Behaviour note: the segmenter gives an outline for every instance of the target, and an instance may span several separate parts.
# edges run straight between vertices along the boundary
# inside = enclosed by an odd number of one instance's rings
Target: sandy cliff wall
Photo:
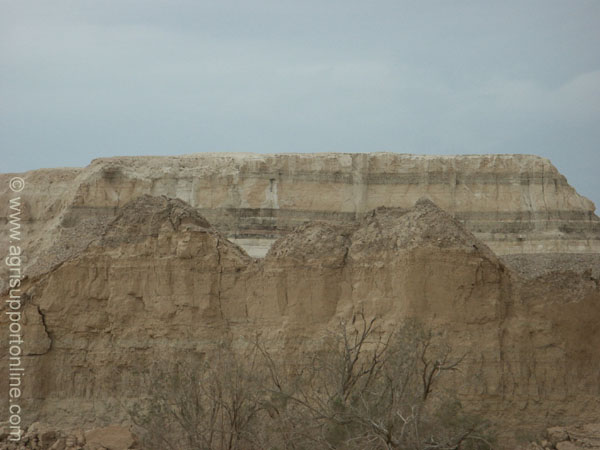
[[[524,155],[421,156],[384,153],[369,154],[294,154],[272,155],[240,154],[203,154],[174,157],[132,157],[97,159],[84,169],[48,169],[24,173],[27,185],[22,194],[27,225],[25,238],[33,242],[29,254],[31,265],[42,250],[47,250],[55,238],[80,221],[91,221],[143,194],[162,195],[181,199],[198,209],[216,228],[241,245],[253,256],[263,256],[276,238],[290,231],[293,227],[311,220],[327,220],[336,223],[346,223],[379,206],[410,208],[419,197],[426,196],[454,216],[498,254],[545,253],[600,253],[600,221],[594,213],[594,204],[578,194],[547,159]],[[8,188],[9,174],[0,175],[0,219],[6,220],[8,200],[12,195]]]
[[[25,173],[20,212],[25,271],[24,292],[25,409],[28,419],[55,422],[56,426],[110,423],[118,409],[117,400],[138,395],[137,373],[152,360],[207,352],[220,342],[234,343],[259,331],[286,356],[315,346],[317,336],[360,311],[379,317],[389,330],[406,317],[418,317],[428,325],[446,329],[454,348],[469,355],[461,373],[452,381],[465,404],[486,414],[510,432],[540,430],[547,426],[597,421],[600,414],[600,331],[600,289],[598,279],[600,252],[600,222],[590,201],[578,195],[545,158],[517,155],[437,157],[385,154],[326,154],[318,155],[197,155],[177,157],[100,159],[82,169],[48,169]],[[0,215],[7,221],[9,200],[16,195],[6,189],[12,174],[0,175]],[[0,290],[6,294],[7,268],[2,264]],[[6,338],[0,345],[3,368],[7,363]],[[7,317],[2,313],[0,326],[7,332]],[[6,390],[7,377],[0,379],[0,390]],[[423,196],[433,200],[443,211],[429,201],[416,201]],[[0,249],[6,255],[6,238]]]
[[[594,421],[599,415],[600,333],[595,325],[600,319],[600,289],[598,281],[587,275],[563,274],[527,282],[514,273],[459,222],[426,200],[407,210],[381,208],[350,224],[308,223],[277,242],[264,259],[255,261],[208,224],[198,210],[181,201],[145,195],[119,209],[92,243],[46,273],[26,280],[23,287],[25,302],[26,379],[24,408],[28,420],[42,420],[59,426],[109,423],[117,420],[118,401],[139,395],[139,372],[158,357],[172,359],[208,352],[223,340],[232,344],[260,330],[264,338],[278,343],[278,351],[291,357],[301,349],[314,347],[316,338],[359,311],[379,317],[388,330],[407,317],[418,317],[430,326],[443,328],[456,351],[469,354],[461,371],[452,381],[466,405],[488,415],[510,433],[523,429],[530,431],[561,423]],[[2,365],[6,367],[6,338],[0,343]],[[2,314],[2,330],[6,330],[7,315]],[[7,379],[0,379],[0,390],[5,390]]]

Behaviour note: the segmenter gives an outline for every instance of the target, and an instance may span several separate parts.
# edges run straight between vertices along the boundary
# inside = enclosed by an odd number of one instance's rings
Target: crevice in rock
[[[27,356],[40,356],[49,353],[53,346],[53,340],[52,336],[47,327],[46,319],[45,315],[39,306],[30,301],[30,304],[35,307],[41,319],[42,326],[47,337],[49,341],[49,345],[45,351],[36,353],[37,352],[30,352]]]

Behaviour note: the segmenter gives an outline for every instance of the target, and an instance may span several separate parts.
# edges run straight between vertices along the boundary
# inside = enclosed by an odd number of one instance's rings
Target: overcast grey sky
[[[261,0],[245,1],[123,0],[0,0],[0,172],[19,171],[42,167],[83,166],[99,156],[177,154],[212,151],[279,152],[359,152],[386,151],[435,154],[487,153],[530,153],[548,157],[580,192],[600,204],[600,1],[572,0],[445,1]]]

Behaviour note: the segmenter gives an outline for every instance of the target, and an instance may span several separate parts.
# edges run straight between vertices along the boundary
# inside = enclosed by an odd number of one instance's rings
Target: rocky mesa
[[[594,213],[595,207],[591,201],[579,195],[548,159],[527,155],[424,156],[386,153],[360,154],[296,154],[264,155],[243,154],[201,154],[173,157],[126,157],[97,159],[83,169],[43,169],[20,174],[27,186],[22,193],[22,219],[28,222],[25,236],[29,249],[27,265],[32,273],[46,270],[52,259],[58,261],[78,247],[99,222],[115,215],[117,208],[142,195],[165,196],[181,199],[196,209],[221,233],[244,248],[251,256],[263,257],[276,239],[301,224],[315,220],[346,224],[379,207],[409,208],[424,195],[454,217],[499,255],[576,254],[598,254],[600,250],[600,221]],[[0,178],[0,201],[6,206],[12,194],[7,183],[15,174],[2,174]],[[62,236],[72,242],[69,249],[55,247],[55,242]],[[4,205],[0,213],[5,222],[10,212]],[[89,233],[79,233],[81,226],[87,226]]]
[[[352,321],[360,314],[377,319],[383,331],[393,331],[409,317],[444,332],[444,338],[461,357],[461,370],[450,373],[443,386],[454,391],[467,410],[484,416],[499,429],[499,448],[509,448],[525,436],[533,438],[550,426],[582,426],[600,419],[600,283],[598,273],[600,230],[593,204],[577,194],[546,159],[519,155],[440,157],[383,154],[361,155],[197,155],[167,158],[115,158],[95,161],[85,169],[50,169],[23,173],[22,215],[24,277],[21,284],[24,381],[22,403],[24,423],[42,422],[59,429],[104,427],[128,422],[121,405],[144,395],[139,375],[152,361],[180,359],[242,349],[249,338],[258,332],[278,358],[292,360],[322,344],[322,336],[340,323]],[[5,337],[0,345],[2,367],[9,367],[9,315],[2,314],[1,324]],[[10,223],[9,191],[1,193],[6,228]],[[1,420],[7,421],[8,395],[0,399]],[[9,377],[0,379],[0,392],[8,392]],[[10,300],[12,293],[5,283],[2,300]]]

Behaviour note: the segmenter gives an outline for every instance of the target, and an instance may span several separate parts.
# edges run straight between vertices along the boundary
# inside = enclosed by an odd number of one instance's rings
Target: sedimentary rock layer
[[[578,194],[547,159],[526,155],[425,156],[384,153],[362,154],[332,154],[267,155],[245,154],[202,154],[174,157],[129,157],[97,159],[84,169],[45,169],[21,174],[27,185],[21,196],[23,200],[23,219],[27,221],[25,239],[32,243],[29,249],[29,264],[33,264],[42,251],[47,251],[59,234],[68,234],[71,227],[83,220],[92,228],[95,219],[112,215],[118,207],[144,194],[163,195],[181,199],[198,209],[214,227],[242,246],[253,256],[263,256],[274,240],[298,225],[313,220],[326,220],[335,223],[349,223],[378,206],[409,208],[422,196],[426,196],[455,217],[498,254],[559,253],[600,253],[600,221],[594,213],[594,204]],[[7,182],[14,174],[0,175],[0,220],[7,220],[10,193]]]
[[[43,274],[27,279],[22,286],[26,319],[24,325],[26,383],[23,405],[27,420],[40,420],[59,426],[104,425],[118,419],[119,401],[140,395],[139,373],[151,361],[163,359],[170,361],[208,353],[222,342],[232,348],[259,332],[265,341],[275,343],[274,351],[289,358],[306,349],[319,347],[319,338],[343,319],[350,320],[358,311],[379,319],[384,329],[391,330],[408,317],[417,317],[430,327],[443,330],[456,353],[468,355],[451,383],[469,409],[485,414],[508,433],[540,430],[553,424],[592,421],[599,415],[600,331],[600,282],[588,274],[561,273],[526,281],[513,272],[457,220],[425,199],[408,209],[379,208],[348,225],[325,222],[305,224],[276,242],[263,260],[254,260],[207,223],[198,210],[179,200],[142,195],[121,208],[86,247],[67,256],[66,260]],[[2,365],[7,364],[6,340],[0,342]],[[8,318],[2,313],[0,326],[5,330]],[[0,379],[0,389],[5,391],[7,379]]]

